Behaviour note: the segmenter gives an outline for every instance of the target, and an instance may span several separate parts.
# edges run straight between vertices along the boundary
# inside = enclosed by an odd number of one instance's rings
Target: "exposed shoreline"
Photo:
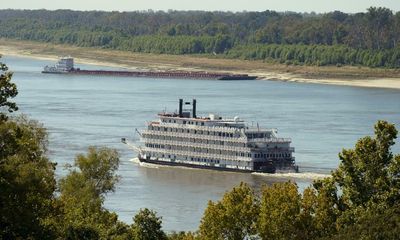
[[[69,55],[73,56],[78,64],[88,64],[124,68],[131,70],[174,71],[172,70],[185,71],[199,71],[220,72],[236,74],[242,74],[257,75],[260,80],[265,80],[322,84],[341,85],[346,86],[400,89],[400,70],[388,69],[376,69],[353,67],[338,67],[288,66],[281,64],[265,63],[261,61],[253,61],[215,58],[200,56],[187,55],[183,56],[173,55],[163,55],[127,52],[123,51],[104,49],[76,47],[65,45],[59,45],[22,41],[0,39],[0,54],[5,55],[27,57],[39,59],[55,60],[62,55]]]

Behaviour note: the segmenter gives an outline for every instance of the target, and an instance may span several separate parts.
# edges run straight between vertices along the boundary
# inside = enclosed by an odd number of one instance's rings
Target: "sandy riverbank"
[[[356,67],[337,67],[331,66],[325,67],[303,66],[289,66],[281,64],[267,63],[260,61],[251,61],[232,59],[224,59],[211,57],[188,55],[181,56],[175,55],[165,55],[138,53],[105,49],[75,47],[67,45],[59,45],[31,42],[0,39],[0,54],[7,55],[31,57],[40,59],[55,60],[62,55],[70,55],[74,57],[77,64],[93,64],[103,66],[121,67],[128,69],[162,71],[178,70],[187,71],[207,71],[218,72],[241,73],[258,76],[260,80],[270,80],[307,83],[326,84],[366,87],[400,89],[400,70],[388,69],[376,69]]]

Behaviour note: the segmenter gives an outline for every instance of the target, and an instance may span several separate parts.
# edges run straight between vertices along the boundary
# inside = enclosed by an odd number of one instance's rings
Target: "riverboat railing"
[[[229,151],[241,152],[246,153],[251,153],[251,148],[221,145],[209,144],[195,143],[179,141],[166,140],[152,139],[148,139],[147,138],[146,143],[155,144],[163,144],[173,146],[177,146],[197,148],[208,149],[216,150]]]
[[[196,158],[209,159],[219,160],[232,161],[245,161],[249,162],[253,160],[251,157],[235,156],[224,155],[208,153],[203,153],[187,151],[178,150],[166,149],[159,149],[144,147],[144,151],[147,152],[159,153],[172,155],[179,156],[186,156],[192,158],[192,157]]]

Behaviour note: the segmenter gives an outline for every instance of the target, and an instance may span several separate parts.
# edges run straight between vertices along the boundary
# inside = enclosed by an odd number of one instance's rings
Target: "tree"
[[[93,184],[96,194],[100,195],[115,191],[115,185],[119,182],[120,177],[115,173],[119,166],[119,156],[118,152],[114,149],[110,149],[105,147],[101,148],[89,147],[88,152],[86,156],[82,154],[78,155],[75,160],[75,167],[79,168],[83,177],[89,182]]]
[[[54,193],[56,186],[54,175],[55,165],[46,157],[47,149],[47,133],[43,126],[37,122],[29,119],[24,116],[15,118],[11,118],[6,121],[0,121],[0,227],[0,239],[13,239],[18,238],[27,239],[31,238],[44,239],[52,239],[52,234],[48,228],[44,224],[45,219],[52,214],[54,197]]]
[[[379,8],[375,7],[369,7],[366,15],[367,25],[368,29],[367,30],[369,34],[371,46],[372,48],[377,49],[385,48],[385,46],[381,46],[388,40],[388,36],[392,26],[391,27],[393,16],[392,10],[386,8],[380,7]]]
[[[332,236],[328,238],[332,240],[353,239],[358,239],[373,240],[378,239],[393,240],[397,240],[400,235],[400,204],[383,210],[379,209],[370,208],[359,215],[357,223],[353,224],[341,229],[338,233]]]
[[[11,112],[19,110],[16,104],[16,103],[10,101],[10,98],[13,98],[17,96],[18,92],[17,88],[15,84],[11,82],[12,74],[12,73],[8,71],[8,67],[4,64],[0,62],[0,121],[4,120],[7,118],[5,113],[1,112],[4,108],[7,112]],[[1,54],[0,57],[1,59]]]
[[[2,113],[2,118],[0,126],[0,239],[104,239],[129,239],[128,225],[118,221],[118,216],[103,208],[104,198],[106,194],[115,190],[115,185],[120,178],[116,173],[119,163],[119,155],[115,149],[89,147],[87,155],[80,154],[76,157],[74,166],[70,166],[70,173],[59,181],[60,192],[56,194],[55,165],[47,157],[47,133],[43,125],[24,116],[10,117]],[[8,107],[10,112],[17,110],[15,103],[8,102],[9,97],[17,94],[15,85],[10,82],[11,74],[1,74],[1,86],[0,97],[2,106]],[[1,66],[6,70],[5,65]]]
[[[254,194],[251,188],[246,183],[242,183],[237,187],[233,188],[233,190],[225,194],[221,201],[215,203],[210,201],[206,209],[199,228],[200,239],[224,239],[241,240],[255,234],[255,224],[257,216],[257,212],[258,208]]]
[[[384,202],[389,204],[393,204],[395,200],[400,198],[399,179],[398,173],[400,172],[398,159],[400,155],[394,156],[391,149],[397,136],[397,131],[394,125],[384,121],[378,121],[375,125],[375,137],[364,137],[358,141],[354,149],[344,149],[339,155],[341,162],[337,170],[333,174],[335,180],[343,191],[342,198],[347,207],[360,206],[366,206],[370,201],[375,202]]]
[[[332,177],[313,183],[318,195],[323,201],[317,203],[317,209],[321,208],[320,214],[316,213],[316,216],[321,224],[319,228],[332,229],[331,231],[323,232],[321,236],[330,236],[337,233],[339,236],[344,233],[350,236],[351,231],[367,234],[364,239],[374,239],[372,233],[368,233],[366,230],[372,222],[379,221],[390,214],[399,214],[399,211],[391,211],[400,205],[400,155],[393,155],[391,149],[397,136],[397,131],[394,125],[384,121],[378,121],[375,125],[375,137],[368,136],[360,139],[356,144],[354,149],[344,149],[339,155],[341,162],[338,169],[332,172]],[[394,230],[383,225],[377,227],[382,235],[388,234],[392,236]],[[393,222],[400,216],[396,215],[389,219]]]
[[[166,234],[162,230],[162,225],[161,227],[162,222],[161,217],[157,217],[155,212],[146,208],[140,210],[133,218],[134,223],[131,226],[131,231],[133,236],[135,240],[160,240],[167,239]]]
[[[259,234],[262,239],[296,239],[298,229],[297,228],[298,216],[300,212],[301,204],[301,196],[298,192],[296,184],[289,182],[284,183],[278,183],[274,184],[270,187],[266,186],[263,188],[261,200],[260,211],[258,222],[258,230]]]
[[[119,181],[119,176],[115,174],[119,164],[119,156],[116,150],[103,147],[101,148],[89,147],[87,155],[80,154],[76,156],[74,165],[70,166],[70,171],[68,175],[60,180],[59,185],[60,193],[58,210],[61,217],[55,217],[49,221],[49,225],[54,226],[57,230],[60,236],[66,236],[91,239],[104,238],[114,238],[116,237],[125,238],[129,237],[128,226],[118,221],[118,216],[114,213],[110,212],[103,207],[104,198],[106,194],[115,190],[115,184]]]
[[[178,233],[176,232],[172,232],[172,233],[168,235],[168,240],[194,240],[199,239],[196,234],[189,231],[190,232],[185,232],[183,231]]]
[[[229,36],[227,35],[217,35],[216,40],[215,38],[214,51],[216,53],[222,53],[231,48],[232,46],[232,42]]]
[[[46,129],[41,124],[22,115],[18,117],[9,118],[6,113],[0,112],[0,224],[1,228],[0,233],[0,239],[31,238],[52,239],[52,232],[44,224],[46,218],[52,214],[52,204],[54,200],[54,191],[56,187],[56,183],[54,177],[55,163],[50,162],[46,155],[48,142]],[[5,64],[0,63],[0,108],[5,108],[9,112],[17,111],[18,109],[15,103],[8,100],[15,97],[18,92],[15,84],[11,82],[12,75]]]

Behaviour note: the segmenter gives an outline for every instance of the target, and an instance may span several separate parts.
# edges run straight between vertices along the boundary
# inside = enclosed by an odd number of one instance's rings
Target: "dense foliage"
[[[137,240],[166,240],[167,238],[166,234],[162,230],[162,225],[161,217],[157,217],[155,212],[146,208],[140,210],[138,214],[133,218],[134,222],[131,227],[132,237]]]
[[[55,164],[51,163],[46,157],[47,133],[41,124],[23,117],[20,117],[12,120],[0,121],[0,224],[1,228],[0,239],[13,239],[17,238],[26,239],[30,237],[36,238],[47,239],[49,232],[47,228],[43,224],[42,220],[50,216],[52,211],[51,208],[54,198],[53,194],[56,188],[56,184],[54,176]]]
[[[257,215],[257,207],[255,201],[256,198],[251,188],[247,185],[242,183],[240,186],[236,187],[230,192],[224,195],[223,199],[219,202],[215,203],[210,201],[204,214],[200,227],[199,232],[201,239],[211,240],[218,239],[243,239],[247,236],[255,234],[255,227],[254,220]]]
[[[323,14],[302,14],[291,12],[278,13],[273,11],[253,12],[219,12],[185,11],[106,12],[96,11],[83,12],[66,10],[49,11],[45,10],[0,10],[0,37],[56,43],[70,44],[79,46],[108,48],[139,52],[178,54],[217,54],[221,57],[270,60],[288,64],[303,64],[314,65],[341,64],[396,68],[400,66],[400,12],[394,13],[389,9],[370,7],[367,12],[348,14],[339,11]]]
[[[12,73],[8,71],[8,67],[4,64],[0,62],[0,121],[5,120],[7,117],[5,112],[12,112],[18,110],[16,103],[10,101],[10,98],[12,98],[16,97],[18,93],[17,88],[15,84],[11,82],[12,74]]]
[[[199,239],[243,239],[243,235],[250,237],[255,235],[263,239],[386,239],[397,239],[400,234],[400,155],[393,155],[391,149],[397,136],[397,131],[393,124],[382,121],[378,121],[375,126],[375,137],[363,137],[357,143],[354,149],[345,149],[339,154],[341,162],[339,168],[332,172],[332,176],[324,179],[315,181],[312,186],[306,188],[302,194],[298,192],[296,184],[291,182],[277,183],[271,186],[265,186],[262,190],[260,201],[256,199],[245,183],[225,194],[222,200],[215,203],[210,202],[205,212],[200,227]],[[249,226],[256,226],[253,232],[249,231]],[[243,209],[238,212],[231,210],[236,208]],[[247,209],[258,209],[255,213]],[[235,200],[233,205],[231,199]],[[208,237],[211,233],[213,237]]]

